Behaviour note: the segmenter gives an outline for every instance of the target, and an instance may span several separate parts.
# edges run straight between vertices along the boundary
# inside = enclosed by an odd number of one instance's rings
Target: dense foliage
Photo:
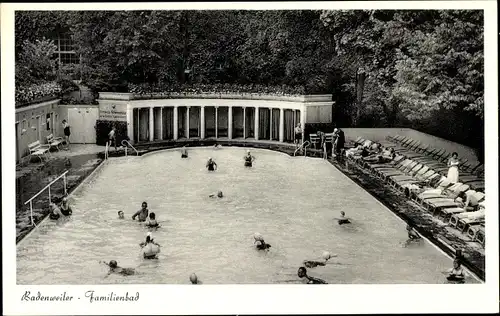
[[[49,58],[53,49],[50,42],[42,40],[65,30],[72,33],[82,59],[80,74],[85,84],[95,91],[133,91],[143,93],[162,92],[230,90],[284,94],[299,94],[332,93],[336,102],[334,114],[337,125],[366,127],[411,126],[460,142],[477,145],[481,133],[472,129],[482,128],[484,103],[483,12],[471,10],[403,10],[296,11],[140,11],[16,12],[16,86],[21,86],[50,79],[52,64]]]

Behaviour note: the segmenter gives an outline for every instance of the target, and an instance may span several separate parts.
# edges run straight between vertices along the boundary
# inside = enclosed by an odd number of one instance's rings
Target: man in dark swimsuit
[[[252,167],[254,159],[254,158],[251,154],[249,150],[248,149],[247,154],[244,158],[244,166],[247,167]]]
[[[299,278],[304,278],[304,277],[308,280],[308,284],[328,284],[327,282],[318,278],[311,277],[307,275],[307,270],[305,267],[301,267],[298,269],[298,273],[297,273]]]
[[[217,163],[216,165],[215,160],[214,162],[210,156],[207,162],[206,166],[208,170],[209,171],[213,171],[217,170]]]
[[[135,213],[132,217],[133,220],[135,220],[135,217],[138,217],[139,222],[143,222],[147,219],[149,211],[147,208],[147,202],[143,202],[142,205],[141,209]]]
[[[69,138],[71,133],[70,132],[70,127],[66,120],[63,120],[62,123],[64,130],[64,136],[65,134],[64,140],[65,138],[66,148],[64,149],[68,150],[69,148],[69,143],[70,145]]]

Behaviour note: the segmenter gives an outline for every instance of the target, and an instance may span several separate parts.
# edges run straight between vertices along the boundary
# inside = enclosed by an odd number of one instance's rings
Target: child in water
[[[349,219],[350,218],[345,217],[345,212],[343,211],[341,211],[340,214],[341,215],[340,218],[336,218],[336,221],[337,219],[339,225],[347,224],[351,223]]]
[[[318,278],[311,277],[307,275],[307,269],[304,267],[300,267],[298,270],[298,277],[302,279],[303,278],[305,277],[307,281],[307,284],[328,284],[327,282]]]
[[[211,198],[215,198],[215,197],[219,198],[223,198],[223,192],[219,190],[217,193],[218,194],[210,194],[209,197]]]
[[[331,255],[330,252],[326,251],[322,253],[322,259],[325,261],[306,260],[303,263],[305,267],[309,268],[313,268],[319,266],[325,266],[328,260],[332,258],[338,256],[336,255]]]
[[[421,240],[421,236],[409,225],[407,225],[406,228],[408,235],[408,239],[403,243],[402,244],[403,247],[406,247],[412,243],[417,242],[418,242]]]
[[[62,202],[60,208],[61,213],[65,216],[69,216],[72,215],[72,210],[67,199],[67,197],[64,197],[62,200]]]
[[[187,150],[185,146],[183,146],[181,150],[181,158],[188,158],[188,154]]]
[[[121,219],[125,219],[124,214],[124,212],[122,211],[118,211],[118,218]]]
[[[157,221],[156,220],[154,211],[149,214],[149,219],[147,221],[146,226],[151,228],[155,227],[159,227],[159,225]]]
[[[460,260],[454,260],[453,264],[453,268],[448,271],[448,273],[447,280],[460,283],[464,283],[465,276],[465,272],[463,268],[462,269]]]
[[[271,249],[271,245],[266,243],[263,238],[263,236],[259,233],[255,233],[254,236],[254,244],[257,242],[259,242],[256,247],[259,250],[269,250],[270,247]]]
[[[206,162],[206,167],[208,170],[209,171],[213,171],[217,170],[217,164],[213,161],[211,157],[209,157],[207,163]]]
[[[54,203],[50,203],[49,206],[50,211],[49,218],[52,220],[57,220],[62,217],[65,217],[58,206]]]
[[[203,283],[200,281],[195,273],[192,273],[190,276],[190,280],[191,284],[195,284],[198,285]]]
[[[130,275],[134,275],[135,273],[135,269],[131,268],[124,268],[120,267],[117,265],[117,261],[113,260],[112,259],[109,263],[102,261],[100,262],[106,265],[110,268],[108,273],[107,275],[108,277],[111,273],[115,273],[127,276]]]
[[[146,240],[145,242],[140,243],[141,248],[143,248],[143,257],[146,259],[155,259],[157,254],[160,253],[160,248],[161,246],[157,243],[155,242],[150,231],[147,235]],[[156,250],[152,247],[153,245],[157,247]]]

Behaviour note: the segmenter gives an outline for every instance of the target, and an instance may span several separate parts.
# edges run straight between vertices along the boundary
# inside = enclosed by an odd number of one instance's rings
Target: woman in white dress
[[[448,181],[452,183],[456,183],[458,182],[459,174],[459,170],[458,165],[459,167],[460,162],[458,159],[458,154],[455,152],[453,152],[447,164],[449,168],[447,176]]]

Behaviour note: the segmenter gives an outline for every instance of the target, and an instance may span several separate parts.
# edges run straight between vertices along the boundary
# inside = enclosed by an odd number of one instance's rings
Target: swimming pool
[[[293,157],[272,151],[252,149],[252,154],[257,157],[253,168],[245,168],[242,163],[246,148],[190,148],[188,159],[181,159],[179,151],[161,151],[138,157],[111,158],[71,199],[74,213],[70,221],[59,224],[46,221],[17,247],[17,284],[111,284],[116,283],[187,284],[191,273],[195,272],[204,284],[261,283],[301,283],[296,273],[303,260],[317,259],[326,250],[339,255],[325,266],[307,270],[310,275],[324,279],[329,283],[359,283],[372,284],[395,283],[444,283],[442,271],[450,268],[453,262],[428,242],[406,248],[399,246],[406,238],[405,223],[325,160],[313,158]],[[130,218],[143,201],[148,201],[150,211],[156,212],[158,221],[167,221],[152,235],[163,246],[158,260],[145,260],[140,256],[138,244],[144,240],[148,230]],[[124,277],[116,275],[104,278],[108,269],[98,261],[116,259],[121,267],[137,267],[137,275]],[[253,247],[253,232],[260,232],[272,246],[269,253],[259,252]],[[353,221],[352,225],[339,225],[333,220],[342,209]],[[218,163],[219,170],[213,173],[206,172],[205,163],[210,156]],[[209,199],[208,195],[219,190],[224,192],[224,199]],[[126,220],[117,220],[118,209],[125,212]]]

